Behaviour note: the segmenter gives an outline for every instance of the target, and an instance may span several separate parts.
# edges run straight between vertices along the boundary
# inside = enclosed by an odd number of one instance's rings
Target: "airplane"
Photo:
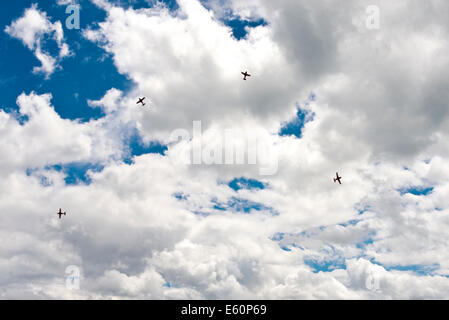
[[[250,76],[248,77],[252,76],[250,74],[249,75],[247,71],[243,72],[240,73],[244,76],[243,80],[247,80],[246,77]]]
[[[139,101],[135,104],[137,104],[141,103],[142,105],[143,106],[147,105],[142,101],[144,101],[146,97],[142,97],[144,98],[139,98]]]
[[[338,171],[336,174],[336,178],[333,179],[335,184],[336,181],[338,181],[340,185],[341,183],[342,185],[341,180],[342,176],[341,178],[338,174]]]
[[[66,215],[66,212],[62,212],[61,208],[60,208],[58,213],[57,213],[59,216],[59,218],[60,220],[62,215]]]

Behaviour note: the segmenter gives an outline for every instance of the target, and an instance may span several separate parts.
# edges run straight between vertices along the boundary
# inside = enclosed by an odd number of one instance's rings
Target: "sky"
[[[449,39],[449,5],[446,1],[380,0],[315,1],[297,0],[56,0],[34,1],[2,1],[0,20],[0,299],[446,299],[449,294],[449,161]],[[342,178],[342,185],[332,181],[337,171]],[[145,106],[135,104],[139,97],[146,97]],[[244,82],[241,71],[251,74]],[[66,215],[58,218],[59,207]]]

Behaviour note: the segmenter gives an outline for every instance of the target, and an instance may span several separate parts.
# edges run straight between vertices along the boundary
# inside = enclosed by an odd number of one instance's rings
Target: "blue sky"
[[[119,74],[113,64],[111,57],[106,55],[103,50],[83,37],[80,30],[70,30],[64,27],[64,36],[74,54],[61,62],[61,69],[52,74],[50,79],[46,80],[41,75],[30,72],[39,62],[34,56],[32,52],[18,40],[11,37],[4,32],[0,33],[1,50],[0,55],[0,77],[3,83],[0,90],[2,108],[13,109],[17,108],[15,101],[22,92],[28,93],[34,91],[39,94],[51,92],[53,98],[52,103],[58,113],[62,118],[71,119],[80,119],[84,121],[101,117],[103,112],[97,108],[92,108],[87,105],[87,100],[99,100],[107,90],[113,87],[124,90],[129,89],[133,84],[124,76]],[[0,16],[0,22],[3,32],[5,25],[10,25],[13,20],[23,15],[24,9],[30,7],[36,1],[14,1],[3,7]],[[81,27],[92,26],[105,18],[105,12],[99,9],[89,1],[82,1]],[[38,2],[38,8],[46,13],[51,17],[53,22],[59,20],[64,25],[65,20],[68,16],[65,12],[66,7],[56,5],[54,1],[47,0]],[[43,48],[52,52],[53,41],[47,41]]]
[[[106,13],[87,0],[79,1],[81,7],[80,20],[81,30],[64,28],[65,19],[69,16],[65,11],[67,6],[59,6],[52,0],[37,1],[33,0],[22,0],[20,1],[9,1],[0,12],[0,23],[2,30],[14,20],[23,15],[24,9],[37,2],[39,10],[47,12],[53,22],[59,20],[63,25],[64,35],[73,55],[65,59],[60,63],[61,69],[52,74],[50,80],[46,80],[40,75],[29,72],[40,62],[33,56],[35,55],[18,40],[11,37],[4,32],[0,32],[0,93],[1,97],[0,107],[6,110],[17,109],[16,102],[17,97],[23,92],[27,93],[34,91],[39,94],[51,92],[55,109],[62,118],[86,121],[104,116],[99,108],[88,107],[87,100],[99,100],[109,88],[116,88],[123,91],[129,90],[133,85],[132,81],[118,72],[110,55],[93,43],[82,36],[82,29],[95,28],[97,24],[105,19]],[[266,24],[263,20],[253,21],[243,21],[236,18],[222,21],[233,28],[234,36],[239,39],[246,35],[245,26],[253,27]],[[147,1],[119,1],[125,8],[131,6],[136,9],[148,7]],[[163,2],[172,10],[177,10],[176,0],[164,0]],[[51,53],[55,50],[53,41],[47,41],[43,48]]]
[[[52,104],[61,118],[85,122],[103,117],[105,113],[99,108],[93,108],[88,105],[88,100],[98,100],[103,97],[107,90],[114,88],[126,92],[136,85],[125,75],[120,74],[115,66],[111,55],[95,44],[85,38],[82,34],[82,29],[97,28],[99,23],[106,18],[106,13],[88,0],[77,1],[81,5],[80,18],[80,30],[65,28],[65,21],[68,16],[65,5],[59,6],[52,0],[47,0],[38,2],[38,9],[47,13],[52,22],[60,21],[63,26],[65,40],[69,45],[72,55],[60,61],[60,68],[53,73],[48,80],[40,74],[33,74],[30,70],[40,64],[31,50],[24,46],[21,41],[12,37],[5,32],[0,32],[0,108],[8,112],[18,110],[16,99],[23,91],[27,94],[34,90],[37,94],[52,93]],[[146,146],[137,132],[124,142],[129,146],[129,152],[123,160],[127,163],[131,163],[131,157],[149,153],[159,153],[163,156],[168,147],[155,141]],[[3,29],[13,21],[23,15],[25,9],[30,7],[37,2],[32,0],[8,2],[7,6],[2,7],[0,14],[0,24]],[[86,164],[72,164],[65,166],[57,166],[53,168],[64,172],[69,176],[65,180],[71,183],[88,182],[86,176],[87,170],[92,167],[101,168],[100,164],[84,163]],[[234,16],[221,21],[231,27],[236,38],[241,39],[246,36],[245,27],[254,27],[267,24],[264,20],[251,21],[241,20]],[[117,1],[113,2],[125,8],[139,9],[148,7],[148,1],[139,0],[137,1]],[[54,41],[47,39],[42,48],[53,56],[57,55],[57,49]],[[178,6],[175,0],[164,0],[163,3],[171,10],[177,10]],[[300,130],[296,124],[294,130]],[[300,119],[302,115],[298,112]]]
[[[38,2],[38,10],[46,12],[52,23],[58,20],[63,24],[64,36],[73,55],[60,61],[60,67],[47,80],[40,74],[34,74],[30,72],[39,62],[31,51],[17,39],[11,37],[5,32],[0,33],[1,50],[0,55],[0,78],[4,84],[0,87],[1,107],[7,111],[17,110],[16,99],[22,92],[29,93],[34,90],[37,94],[52,93],[52,103],[57,113],[63,118],[85,122],[103,117],[104,114],[100,108],[93,108],[88,105],[87,100],[100,100],[108,89],[115,88],[125,92],[131,89],[135,84],[125,76],[118,72],[110,54],[87,39],[82,34],[83,29],[98,27],[98,23],[106,18],[105,12],[86,0],[81,1],[80,22],[81,30],[65,28],[65,19],[69,16],[66,12],[66,6],[57,6],[54,1],[47,0]],[[64,180],[67,185],[90,184],[89,172],[103,171],[104,163],[74,162],[72,163],[46,166],[45,170],[61,171],[65,176]],[[168,148],[157,141],[145,145],[136,130],[123,142],[127,145],[123,162],[127,164],[133,164],[133,157],[149,153],[156,153],[164,156]],[[232,197],[225,203],[218,203],[213,206],[215,210],[232,210],[238,212],[251,213],[267,210],[275,213],[273,209],[260,203],[237,197]],[[241,20],[233,14],[221,21],[232,28],[234,37],[239,40],[246,36],[246,27],[255,27],[268,24],[261,18],[255,21]],[[3,26],[10,25],[12,21],[23,15],[24,9],[32,6],[36,1],[28,1],[23,3],[12,2],[0,14],[0,22]],[[258,180],[241,177],[228,182],[229,187],[236,191],[243,189],[263,189],[267,186]],[[299,138],[302,127],[306,121],[304,112],[298,107],[297,120],[293,119],[282,129],[281,134],[293,134]],[[138,9],[148,7],[147,1],[117,1],[122,7]],[[42,48],[53,56],[57,56],[57,49],[54,41],[47,39]],[[175,0],[164,1],[170,10],[179,9]],[[40,182],[46,186],[50,186],[44,175]],[[37,168],[27,168],[29,174],[35,172]]]
[[[88,100],[100,100],[108,89],[115,88],[125,92],[131,89],[134,85],[132,81],[117,71],[111,56],[95,44],[85,38],[82,34],[83,29],[98,27],[98,23],[104,20],[106,16],[105,11],[99,8],[87,0],[82,0],[78,2],[81,6],[80,17],[80,30],[65,28],[65,21],[68,16],[65,5],[59,6],[52,0],[38,1],[38,9],[47,13],[52,22],[60,20],[63,26],[65,40],[69,45],[72,55],[60,61],[60,68],[53,73],[48,80],[41,75],[30,72],[39,62],[31,51],[17,39],[13,38],[5,32],[0,32],[0,108],[8,112],[17,111],[16,99],[23,91],[27,94],[34,90],[37,94],[52,93],[52,104],[59,115],[65,119],[76,119],[83,122],[103,117],[104,114],[100,108],[93,108],[88,105]],[[64,172],[67,176],[65,180],[67,184],[88,183],[87,171],[93,168],[100,170],[104,167],[100,164],[88,163],[72,163],[74,164],[52,166],[51,169]],[[129,145],[129,154],[123,159],[125,163],[131,163],[131,157],[148,153],[158,153],[163,155],[168,148],[155,141],[146,146],[136,131],[125,143]],[[12,1],[0,11],[0,23],[2,30],[14,20],[23,15],[25,9],[31,7],[37,1]],[[264,24],[262,20],[255,22],[247,22],[234,18],[225,22],[234,29],[234,35],[240,39],[244,37],[246,33],[243,27]],[[132,7],[136,9],[148,7],[148,1],[118,1],[125,8]],[[48,39],[43,43],[43,49],[53,55],[57,55],[57,49],[54,42]],[[176,1],[172,0],[164,0],[170,11],[178,8]]]
[[[58,20],[63,24],[64,36],[73,54],[60,62],[60,67],[47,80],[40,74],[34,74],[29,71],[39,63],[30,50],[17,39],[11,37],[5,32],[0,33],[1,51],[0,61],[3,65],[0,69],[0,76],[4,84],[1,88],[1,107],[8,111],[17,109],[15,99],[23,92],[28,93],[34,90],[37,94],[52,93],[52,103],[57,113],[63,118],[72,120],[76,119],[84,122],[103,117],[104,114],[100,108],[92,108],[87,104],[87,100],[99,100],[111,87],[125,92],[131,89],[135,84],[125,76],[118,72],[110,55],[82,35],[82,29],[97,28],[99,22],[104,20],[106,16],[105,12],[86,0],[80,1],[81,7],[80,18],[81,30],[65,28],[66,6],[58,6],[51,0],[38,2],[38,9],[47,13],[52,23]],[[65,176],[64,180],[67,185],[90,184],[89,172],[98,172],[103,170],[106,165],[102,163],[75,162],[48,166],[44,169],[62,172]],[[127,145],[123,162],[127,164],[133,164],[133,157],[149,153],[156,153],[164,156],[168,148],[157,141],[145,145],[136,129],[124,142]],[[212,206],[217,210],[230,210],[247,214],[267,210],[275,214],[275,210],[260,203],[237,197],[232,197],[225,203],[217,203]],[[246,36],[246,27],[255,27],[268,24],[261,18],[254,21],[241,20],[233,14],[221,21],[232,28],[234,37],[239,40]],[[0,22],[4,25],[8,25],[24,13],[24,9],[29,7],[36,2],[34,0],[19,4],[14,2],[0,13]],[[290,120],[281,131],[281,135],[291,134],[300,138],[302,128],[306,121],[305,113],[298,107],[297,119]],[[263,190],[267,185],[257,180],[240,177],[228,182],[229,187],[236,191],[243,189]],[[138,9],[148,7],[146,1],[117,1],[125,8],[132,7]],[[53,56],[58,55],[54,41],[47,40],[42,47]],[[178,9],[176,1],[168,0],[163,2],[172,10]],[[40,182],[46,186],[50,186],[44,175]],[[37,168],[28,168],[29,175],[35,172]],[[17,64],[18,59],[21,63]]]
[[[13,263],[14,281],[27,287],[21,268],[40,279],[28,265],[43,265],[47,287],[42,292],[54,292],[66,265],[82,265],[93,289],[107,297],[119,292],[128,297],[144,297],[173,298],[260,298],[265,289],[269,298],[290,297],[292,292],[303,298],[329,297],[370,298],[372,294],[359,285],[371,268],[390,283],[383,293],[390,298],[406,287],[412,297],[424,287],[431,298],[435,283],[448,284],[447,221],[447,129],[443,111],[432,107],[444,105],[444,74],[414,69],[416,65],[440,66],[445,60],[436,51],[434,60],[429,58],[434,46],[427,46],[428,30],[415,30],[399,21],[401,28],[364,34],[360,8],[347,3],[328,11],[311,1],[306,10],[302,1],[271,2],[267,0],[234,2],[209,0],[164,1],[171,12],[125,10],[147,8],[151,0],[109,0],[125,9],[108,16],[108,7],[99,8],[89,0],[81,0],[81,30],[70,30],[65,27],[66,5],[58,6],[56,0],[34,1],[3,1],[0,16],[0,108],[13,116],[0,115],[0,131],[4,134],[0,167],[2,195],[0,225],[10,224],[4,238],[17,239],[17,245],[0,258]],[[233,140],[246,143],[245,129],[269,146],[261,156],[276,155],[277,172],[265,176],[252,164],[179,165],[180,154],[198,140],[187,139],[181,143],[166,138],[178,128],[190,131],[195,120],[202,120],[203,150],[224,145],[219,130],[232,129],[239,133]],[[60,20],[71,54],[57,61],[58,68],[48,77],[32,71],[42,63],[21,41],[4,31],[34,4],[54,23]],[[41,48],[54,58],[59,54],[58,42],[44,34]],[[148,107],[135,107],[136,94],[145,94]],[[68,211],[66,218],[55,222],[54,207]],[[29,116],[18,117],[17,98]],[[343,178],[341,186],[332,180],[337,170]],[[137,285],[134,291],[123,285],[131,278]],[[242,70],[247,70],[253,77],[242,82]],[[49,92],[55,116],[44,97]],[[406,49],[410,45],[417,52],[412,58]],[[448,43],[432,38],[442,49]],[[424,83],[415,84],[413,71]],[[395,15],[398,8],[385,6]],[[438,297],[449,292],[439,288]],[[88,101],[96,101],[97,107],[88,106]],[[64,254],[52,251],[64,247]],[[0,297],[4,283],[0,276]],[[368,54],[373,61],[365,65]],[[139,284],[152,283],[150,289]],[[213,16],[205,8],[216,10]]]
[[[57,6],[54,1],[47,0],[38,2],[38,9],[46,12],[52,22],[59,20],[63,26],[65,40],[73,54],[60,62],[60,69],[55,71],[47,80],[40,74],[34,74],[30,71],[40,63],[34,56],[33,52],[26,47],[17,39],[10,37],[4,30],[5,25],[10,25],[13,20],[23,15],[25,8],[31,7],[36,1],[17,1],[8,2],[8,6],[2,8],[0,15],[0,23],[2,27],[0,34],[0,78],[2,82],[0,89],[0,107],[9,112],[18,109],[16,102],[17,97],[23,92],[27,94],[33,91],[39,94],[52,93],[52,104],[61,118],[73,120],[77,119],[84,122],[104,116],[101,109],[88,106],[87,100],[97,100],[104,96],[105,92],[111,88],[115,88],[126,91],[134,85],[125,76],[118,73],[113,63],[111,56],[106,54],[104,50],[84,38],[80,30],[65,28],[65,20],[69,15],[65,13],[66,6]],[[104,167],[100,164],[92,163],[74,163],[54,166],[48,169],[60,171],[67,175],[65,179],[67,184],[90,183],[86,172],[93,168],[98,171]],[[93,27],[106,16],[104,11],[99,9],[89,1],[81,1],[82,8],[81,21],[81,28]],[[134,140],[130,142],[131,154],[143,152],[146,148]],[[55,56],[55,41],[46,40],[43,45],[44,50]]]

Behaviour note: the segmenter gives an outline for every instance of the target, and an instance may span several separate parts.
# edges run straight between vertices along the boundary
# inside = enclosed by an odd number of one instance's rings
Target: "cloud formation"
[[[446,13],[449,5],[436,0],[428,3],[376,1],[381,13],[380,30],[368,30],[365,24],[368,2],[348,1],[335,7],[332,2],[246,0],[210,3],[210,11],[197,0],[178,0],[179,9],[175,13],[160,5],[147,9],[125,9],[104,0],[95,2],[107,12],[106,20],[96,28],[84,30],[84,36],[110,53],[118,70],[137,84],[129,93],[111,89],[101,100],[88,103],[103,110],[106,117],[86,123],[63,119],[51,108],[51,95],[23,94],[18,98],[19,114],[0,112],[0,131],[7,136],[4,152],[0,199],[0,236],[10,244],[0,247],[0,297],[184,299],[444,299],[449,293],[449,257],[447,251],[449,216],[448,114],[445,84],[448,78]],[[266,154],[277,154],[278,168],[274,175],[261,176],[257,165],[188,165],[179,161],[184,151],[198,142],[194,139],[177,142],[169,138],[175,129],[191,130],[194,120],[202,120],[202,146],[213,150],[222,146],[224,129],[237,130],[231,141],[240,144],[252,133],[267,143]],[[126,149],[123,141],[136,129],[146,143],[156,140],[169,144],[166,155],[148,154],[134,157],[132,163],[122,163]],[[90,184],[65,185],[63,173],[47,167],[61,162],[103,163],[104,170],[89,172]],[[220,19],[228,9],[241,18],[263,18],[268,24],[250,28],[245,39],[235,40],[229,27]],[[283,124],[295,118],[298,104],[304,112],[313,113],[313,119],[305,123],[300,136],[278,135]],[[64,271],[68,265],[78,265],[82,271],[80,290],[67,290]],[[41,28],[25,37],[17,21],[13,32],[35,51]],[[231,187],[229,182],[242,177],[259,181],[265,188]],[[145,96],[150,100],[148,109],[135,107],[135,96]],[[63,205],[68,215],[58,222],[56,210]],[[341,186],[331,180],[337,170],[343,177]],[[254,76],[242,82],[240,71],[246,69]]]
[[[33,73],[43,73],[46,79],[48,79],[58,66],[58,62],[62,59],[71,54],[68,46],[64,41],[64,36],[62,26],[60,20],[52,23],[46,13],[39,10],[37,4],[33,4],[30,8],[26,9],[23,16],[14,21],[4,29],[7,34],[22,41],[25,46],[33,52],[37,59],[41,62],[41,66],[33,69]],[[44,42],[49,39],[51,39],[56,42],[59,52],[55,58],[43,49]]]

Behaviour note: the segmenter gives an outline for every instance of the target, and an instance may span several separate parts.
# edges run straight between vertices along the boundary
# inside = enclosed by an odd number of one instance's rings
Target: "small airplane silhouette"
[[[146,97],[142,97],[144,98],[139,98],[138,102],[135,104],[137,104],[141,103],[143,107],[144,106],[147,105],[142,101],[144,101]]]
[[[248,77],[252,76],[250,74],[249,75],[247,71],[243,72],[240,73],[244,76],[243,80],[247,80],[246,77],[250,76]]]
[[[60,220],[62,215],[66,215],[66,212],[62,212],[61,208],[60,208],[58,213],[57,213],[59,216],[59,218]]]
[[[336,178],[333,179],[335,184],[336,181],[338,181],[340,185],[341,183],[342,185],[341,180],[342,176],[341,178],[338,174],[338,171],[336,174]]]

